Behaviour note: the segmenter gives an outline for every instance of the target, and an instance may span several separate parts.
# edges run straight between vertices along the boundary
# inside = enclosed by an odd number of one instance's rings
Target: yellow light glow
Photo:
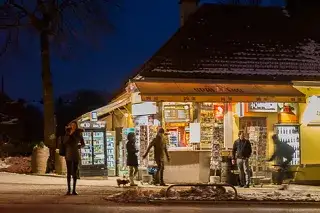
[[[311,121],[315,119],[316,115],[316,111],[317,112],[320,105],[320,98],[319,98],[316,96],[311,96],[309,99],[308,103],[305,110],[303,114],[302,120],[302,124],[304,125],[308,125]]]

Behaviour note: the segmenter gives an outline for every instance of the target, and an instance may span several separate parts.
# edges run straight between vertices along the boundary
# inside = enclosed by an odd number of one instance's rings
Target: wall
[[[300,111],[301,115],[300,117],[301,121],[300,131],[301,137],[301,164],[320,164],[320,157],[319,153],[320,149],[320,126],[307,126],[307,124],[304,124],[303,121],[307,104],[299,104]]]
[[[272,136],[274,133],[274,123],[275,125],[278,121],[277,113],[245,113],[245,117],[266,117],[267,119],[267,129],[268,133],[267,152],[267,158],[272,156],[271,155],[273,154],[274,148],[272,140]],[[232,129],[233,127],[233,138],[234,142],[237,138],[238,140],[239,124],[239,118],[234,112],[233,120],[233,124]],[[236,112],[236,104],[233,104],[232,107],[232,111],[235,112]]]
[[[168,183],[205,183],[209,182],[210,170],[210,158],[211,154],[210,151],[169,151],[170,161],[165,163],[164,177],[164,181]]]

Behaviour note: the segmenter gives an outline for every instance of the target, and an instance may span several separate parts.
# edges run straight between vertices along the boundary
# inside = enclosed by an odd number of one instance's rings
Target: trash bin
[[[228,183],[230,182],[231,174],[231,169],[232,165],[231,158],[227,156],[223,156],[222,158],[221,165],[221,182],[224,183]]]

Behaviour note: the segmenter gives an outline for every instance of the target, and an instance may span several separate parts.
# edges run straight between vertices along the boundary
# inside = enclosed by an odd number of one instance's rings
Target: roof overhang
[[[212,81],[202,82],[162,81],[134,81],[135,85],[140,93],[142,101],[154,101],[183,102],[187,101],[198,102],[284,102],[288,103],[292,102],[297,103],[305,103],[306,101],[304,94],[293,87],[292,83],[275,83],[267,82],[269,83],[253,82],[216,82]]]

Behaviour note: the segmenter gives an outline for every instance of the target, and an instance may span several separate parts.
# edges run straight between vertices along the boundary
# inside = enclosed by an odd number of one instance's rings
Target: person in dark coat
[[[136,186],[138,185],[134,183],[134,179],[138,172],[138,155],[137,157],[138,150],[136,149],[135,138],[135,134],[131,132],[127,135],[127,137],[128,141],[126,145],[127,153],[127,166],[129,166],[129,172],[130,186]]]
[[[284,177],[289,165],[293,158],[293,155],[295,151],[294,148],[289,145],[285,143],[281,142],[276,134],[275,133],[272,137],[275,146],[275,150],[274,153],[269,160],[270,161],[276,160],[276,164],[279,165],[280,169],[278,171],[279,173],[277,179],[277,184],[280,185],[283,183]],[[285,161],[282,160],[285,159]]]
[[[249,159],[252,153],[252,149],[250,141],[248,140],[244,137],[244,132],[240,130],[238,134],[239,138],[234,142],[232,154],[233,157],[232,162],[232,164],[238,163],[237,164],[240,174],[240,187],[242,187],[249,188],[250,182],[250,174]]]
[[[157,135],[152,141],[149,145],[146,152],[143,156],[145,159],[149,152],[152,147],[154,148],[154,158],[156,162],[157,165],[156,180],[155,184],[159,184],[162,186],[166,186],[163,179],[164,170],[164,166],[165,156],[169,162],[170,160],[170,159],[167,148],[167,142],[164,133],[164,129],[162,128],[160,128]]]
[[[72,194],[77,196],[76,187],[78,176],[78,172],[79,164],[81,159],[80,155],[80,151],[79,149],[85,146],[83,137],[82,136],[82,130],[78,128],[77,122],[73,122],[67,127],[66,131],[66,135],[64,139],[65,151],[65,157],[67,168],[67,184],[68,188],[67,195],[71,195],[71,175],[73,179],[73,189]]]

